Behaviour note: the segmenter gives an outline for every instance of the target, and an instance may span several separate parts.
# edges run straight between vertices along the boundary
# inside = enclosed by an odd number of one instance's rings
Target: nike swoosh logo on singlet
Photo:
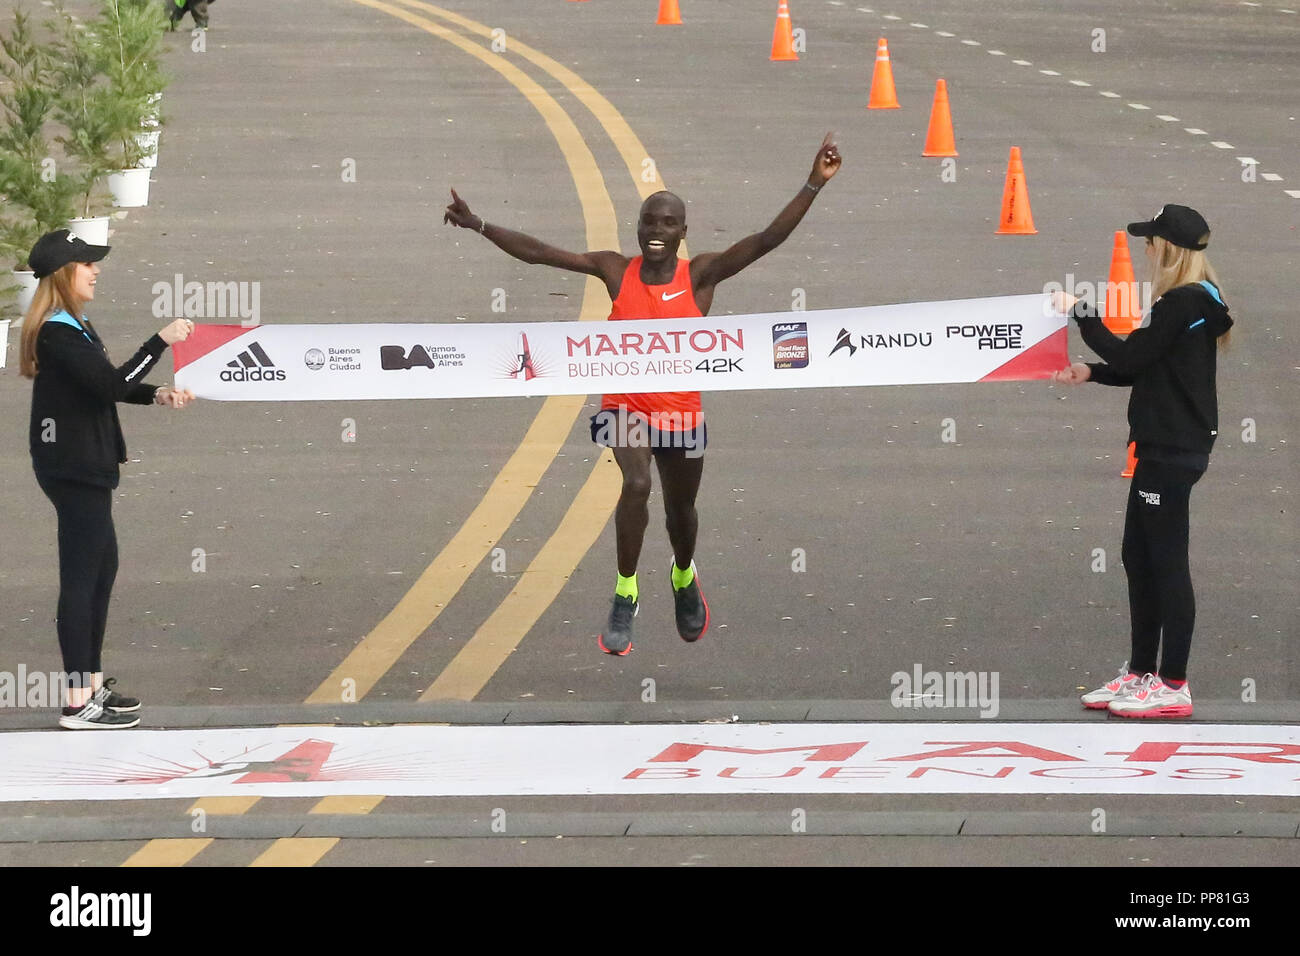
[[[671,294],[665,292],[661,294],[662,300],[665,301],[669,301],[685,293],[686,290],[682,290]]]

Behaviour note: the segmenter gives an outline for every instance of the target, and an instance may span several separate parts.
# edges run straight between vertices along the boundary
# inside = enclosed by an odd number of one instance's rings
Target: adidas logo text
[[[258,343],[254,342],[227,364],[227,368],[222,370],[219,377],[224,382],[266,382],[283,381],[287,378],[285,371],[276,367],[274,363]]]

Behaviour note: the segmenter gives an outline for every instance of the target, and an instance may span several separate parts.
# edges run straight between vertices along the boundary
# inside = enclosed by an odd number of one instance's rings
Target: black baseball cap
[[[1204,218],[1195,210],[1185,206],[1169,204],[1162,207],[1151,221],[1130,223],[1127,227],[1128,234],[1140,237],[1149,237],[1158,236],[1177,246],[1194,250],[1204,250],[1207,246],[1210,229]],[[1207,241],[1201,242],[1203,236]]]
[[[91,245],[74,235],[66,228],[43,235],[34,245],[28,258],[28,263],[38,280],[44,278],[71,262],[90,263],[101,260],[111,251],[109,246]]]

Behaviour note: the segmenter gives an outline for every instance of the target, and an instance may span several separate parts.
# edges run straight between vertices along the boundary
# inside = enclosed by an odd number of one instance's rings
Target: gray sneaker
[[[692,561],[693,577],[691,583],[680,589],[674,589],[675,616],[678,633],[682,640],[691,643],[699,640],[707,630],[710,618],[708,605],[703,596],[699,581],[699,573],[694,561]]]
[[[112,688],[116,682],[116,678],[107,678],[99,690],[95,693],[94,698],[107,712],[121,714],[139,712],[141,704],[139,700],[116,693]]]
[[[632,648],[631,642],[633,625],[633,620],[639,610],[639,604],[630,598],[615,595],[605,631],[598,638],[598,645],[603,652],[617,656],[625,656]]]
[[[120,714],[106,711],[103,705],[93,697],[80,709],[65,706],[59,719],[60,726],[66,729],[83,730],[106,730],[127,729],[135,727],[141,722],[138,716],[130,714]]]

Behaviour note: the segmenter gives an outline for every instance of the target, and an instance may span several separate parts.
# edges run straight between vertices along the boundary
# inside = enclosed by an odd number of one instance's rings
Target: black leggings
[[[111,511],[113,490],[83,483],[37,476],[40,487],[53,504],[57,513],[60,589],[57,614],[57,631],[65,672],[70,675],[102,673],[101,655],[111,594],[118,568],[118,549]]]
[[[1203,472],[1140,458],[1131,481],[1122,548],[1122,557],[1128,580],[1131,620],[1131,641],[1130,670],[1139,673],[1157,673],[1169,680],[1185,680],[1195,617],[1195,602],[1188,559],[1189,539],[1189,500],[1192,487],[1200,478]],[[1162,660],[1157,670],[1157,654],[1163,642]]]

